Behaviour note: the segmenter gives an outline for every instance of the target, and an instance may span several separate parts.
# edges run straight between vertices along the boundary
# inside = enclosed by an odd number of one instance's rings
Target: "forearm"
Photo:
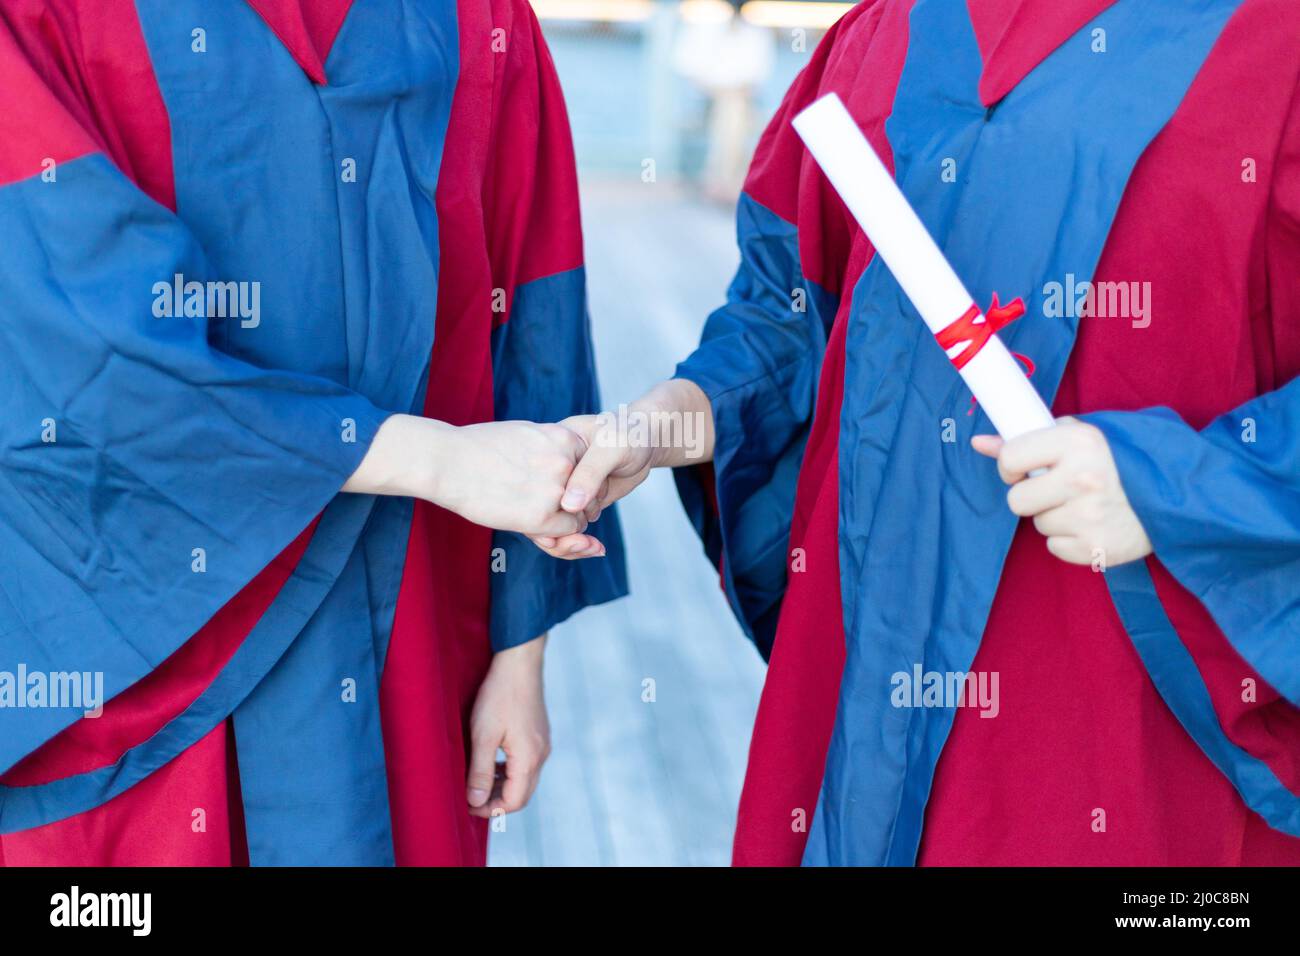
[[[364,458],[342,488],[344,492],[415,497],[443,507],[475,523],[495,529],[542,535],[573,534],[583,522],[557,508],[568,477],[584,445],[581,438],[559,425],[522,422],[487,422],[458,427],[423,417],[400,414],[387,418],[377,431]]]
[[[443,422],[406,414],[395,414],[384,421],[373,439],[369,450],[359,466],[344,485],[342,491],[351,493],[416,497],[435,502],[437,497],[437,464],[446,454],[446,445],[455,428]]]

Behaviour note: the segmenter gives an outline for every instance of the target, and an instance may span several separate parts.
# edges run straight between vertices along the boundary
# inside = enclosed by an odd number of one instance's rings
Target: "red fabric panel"
[[[505,288],[508,301],[519,284],[582,264],[576,179],[566,114],[548,54],[530,7],[524,0],[461,0],[459,7],[461,74],[454,100],[437,193],[442,257],[436,331],[425,414],[458,425],[493,419],[491,343],[493,289]],[[434,506],[417,501],[394,627],[380,691],[396,858],[399,865],[483,865],[486,861],[486,821],[469,816],[466,794],[468,715],[491,658],[488,627],[491,532]],[[494,52],[495,29],[504,30],[505,54]]]
[[[1113,4],[1114,0],[976,0],[966,0],[985,67],[979,86],[981,100],[987,106],[999,101],[1034,68],[1063,42]]]
[[[92,811],[38,828],[0,837],[0,865],[17,866],[170,866],[185,865],[224,866],[246,862],[238,788],[229,788],[228,765],[234,752],[225,721],[194,746],[126,792]]]
[[[320,84],[326,83],[325,63],[335,38],[354,0],[249,0],[250,4],[261,16],[313,82]]]
[[[578,188],[573,147],[564,99],[541,29],[528,0],[494,0],[489,5],[479,1],[471,12],[462,1],[461,35],[462,69],[482,73],[484,65],[491,67],[491,87],[476,83],[477,90],[466,92],[467,106],[481,110],[486,100],[492,112],[478,115],[494,117],[490,136],[479,148],[488,150],[487,164],[476,174],[488,184],[482,195],[488,253],[496,288],[505,288],[511,301],[516,286],[582,266],[583,255]],[[491,52],[502,37],[507,47],[504,53]],[[449,144],[446,156],[455,155]]]
[[[133,3],[128,0],[9,0],[0,12],[0,106],[4,135],[0,137],[0,185],[39,173],[46,156],[60,162],[102,150],[141,189],[162,205],[175,209],[169,122]]]
[[[17,0],[16,5],[0,10],[0,133],[0,186],[41,173],[46,159],[62,162],[96,151],[99,147],[95,139],[68,109],[67,103],[47,77],[60,74],[60,64],[54,62],[55,56],[64,52],[59,46],[45,48],[30,42],[30,32],[38,29],[39,10],[36,3]]]

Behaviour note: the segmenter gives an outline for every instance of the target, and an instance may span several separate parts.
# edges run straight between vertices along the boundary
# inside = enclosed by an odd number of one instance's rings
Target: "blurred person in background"
[[[674,65],[679,73],[699,88],[709,100],[707,147],[701,187],[708,197],[729,203],[733,202],[743,183],[750,156],[751,135],[757,122],[754,105],[757,92],[772,73],[775,60],[775,40],[771,30],[750,24],[739,13],[743,0],[730,0],[731,9],[722,16],[699,16],[686,19],[680,27],[674,53]]]

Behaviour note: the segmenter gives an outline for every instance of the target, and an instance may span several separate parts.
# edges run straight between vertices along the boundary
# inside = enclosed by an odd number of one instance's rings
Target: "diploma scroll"
[[[1001,307],[995,297],[986,315],[980,310],[837,95],[832,93],[815,101],[793,120],[793,125],[828,178],[1003,438],[1011,439],[1030,431],[1053,426],[1053,416],[1012,354],[995,334],[996,330],[1024,312],[1020,300]]]

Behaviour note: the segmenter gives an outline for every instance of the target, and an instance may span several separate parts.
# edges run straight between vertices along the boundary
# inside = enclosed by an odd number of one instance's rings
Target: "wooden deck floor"
[[[491,865],[723,865],[728,862],[737,800],[764,667],[727,610],[714,573],[681,509],[669,473],[658,472],[620,506],[627,541],[632,597],[585,611],[552,632],[545,673],[554,747],[538,791],[528,809],[506,819],[505,831],[491,836]],[[731,212],[689,200],[666,184],[643,184],[633,178],[632,183],[591,185],[583,194],[592,319],[605,406],[633,399],[691,351],[707,313],[720,303],[737,261]],[[645,680],[654,680],[655,701],[642,701]]]

